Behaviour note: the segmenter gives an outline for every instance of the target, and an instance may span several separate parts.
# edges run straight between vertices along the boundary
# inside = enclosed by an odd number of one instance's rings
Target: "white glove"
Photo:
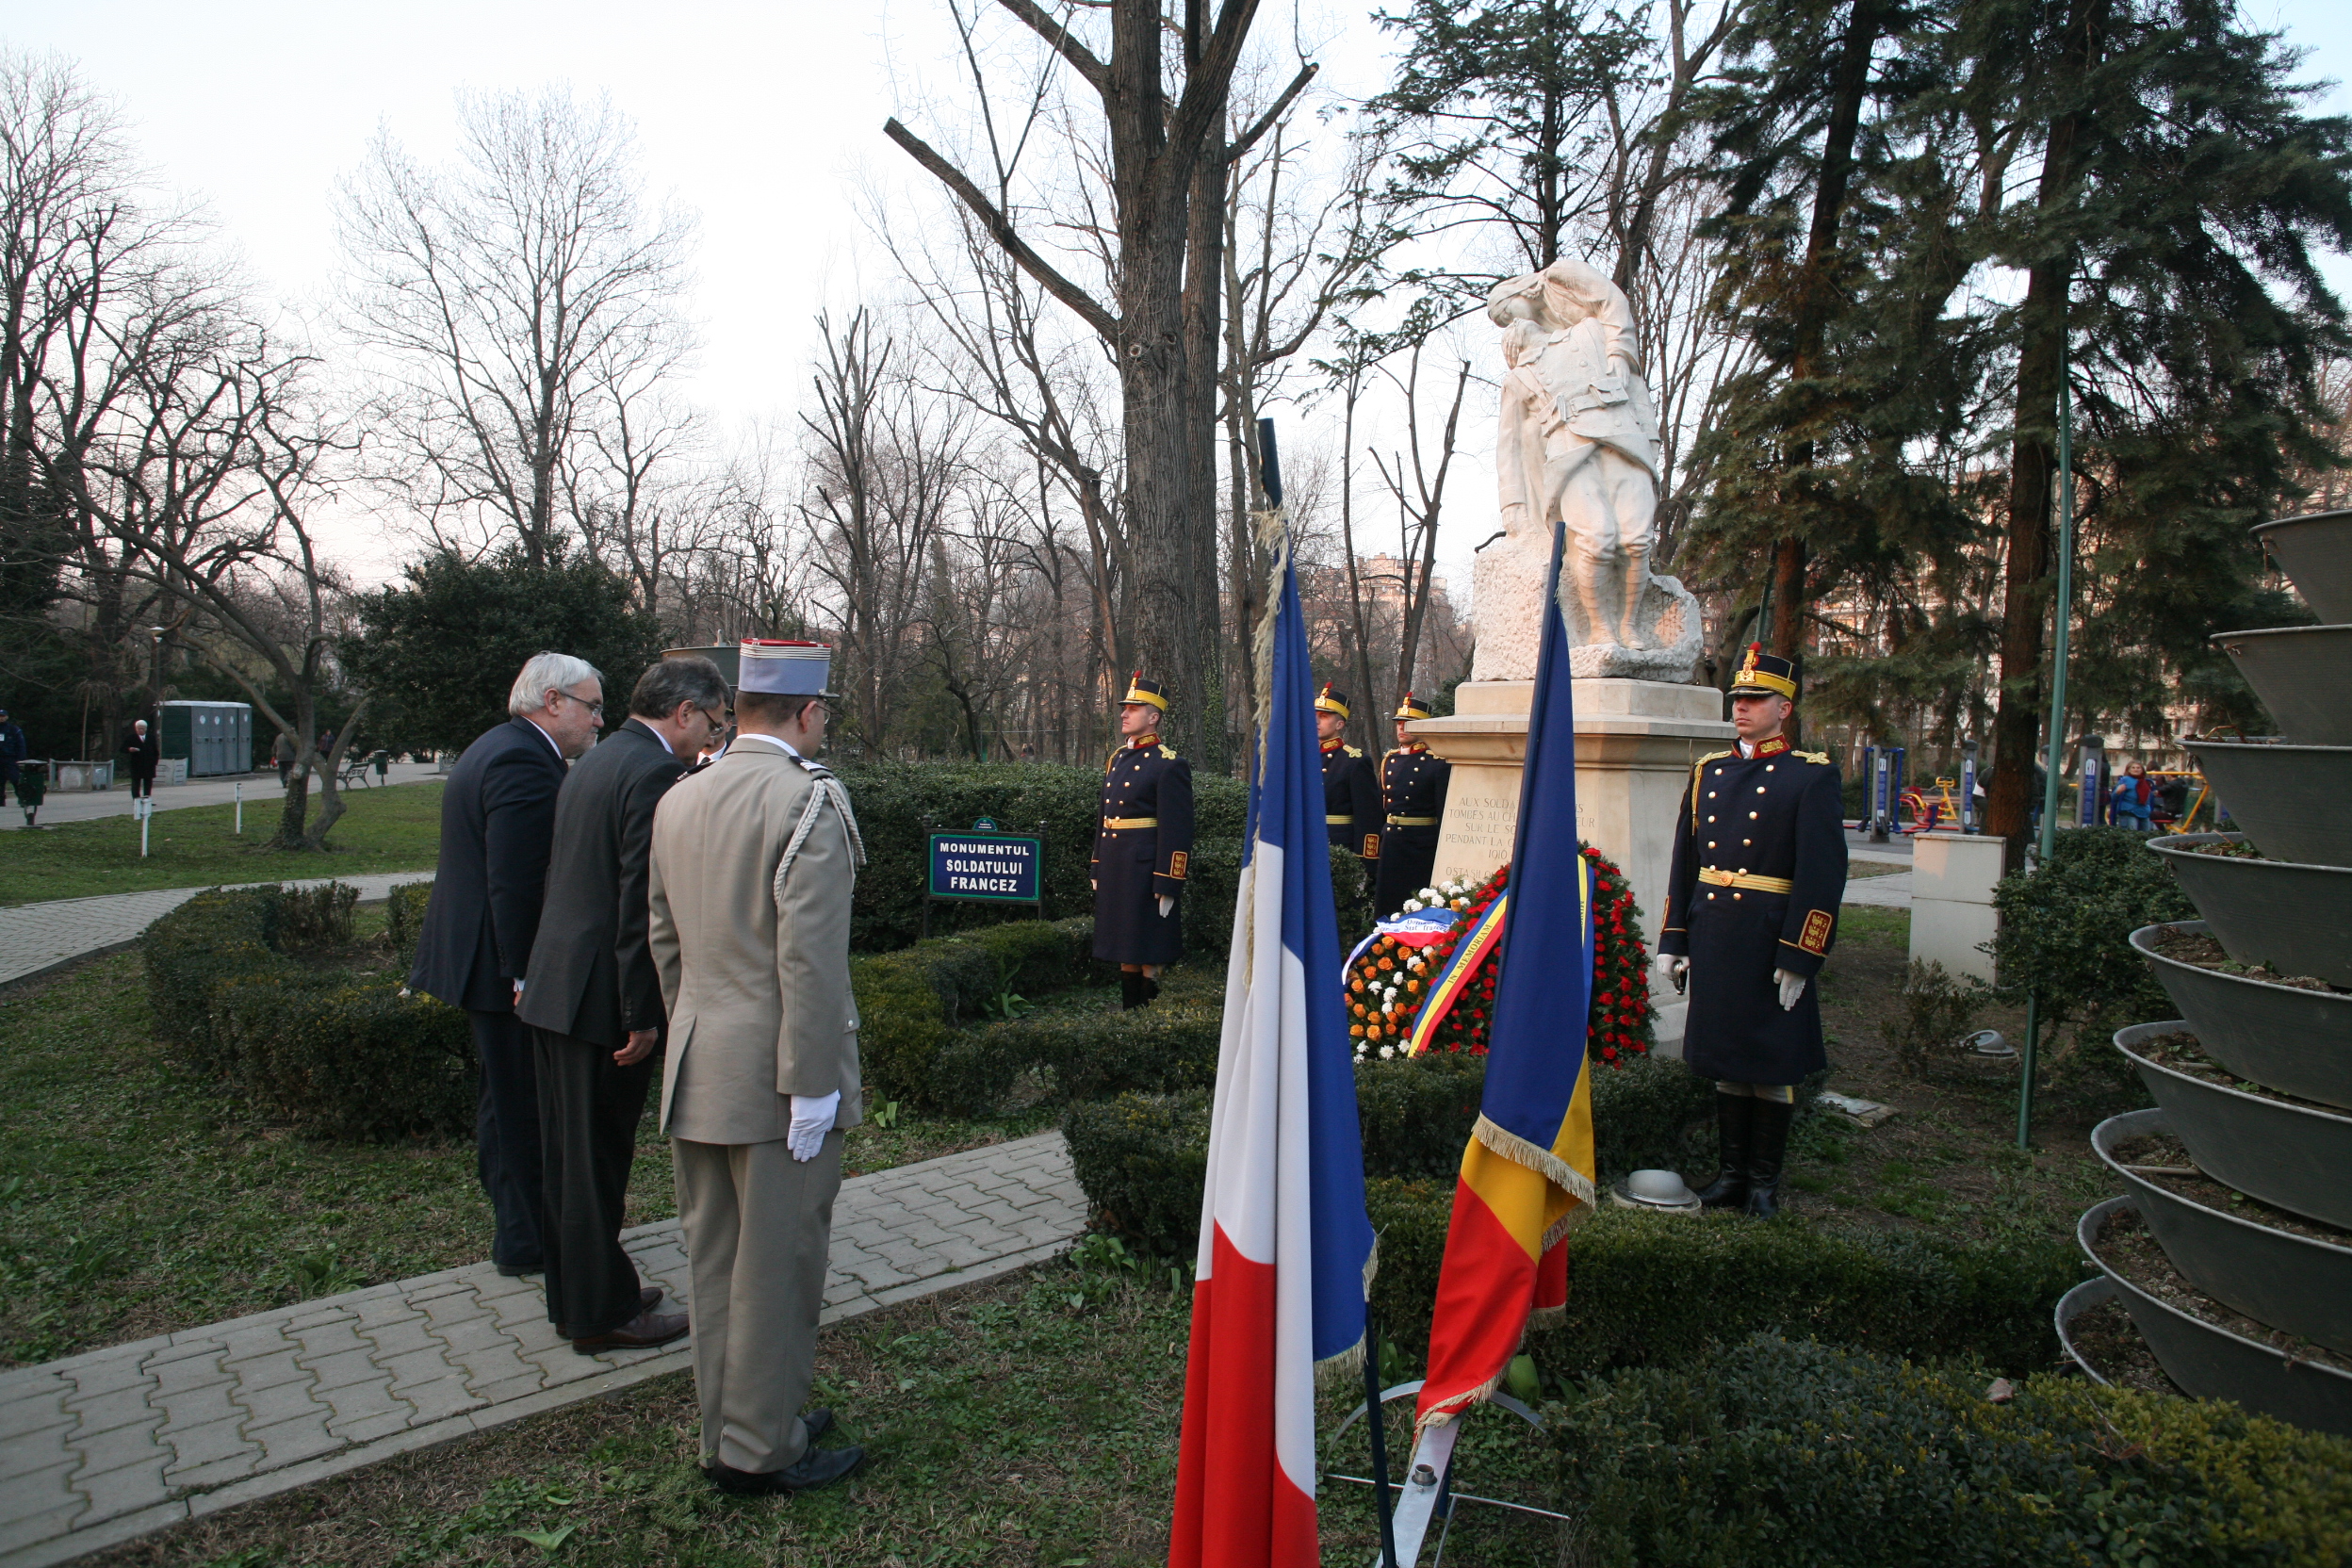
[[[1784,1010],[1793,1010],[1807,983],[1806,977],[1783,969],[1775,969],[1773,977],[1778,987],[1779,1000]]]
[[[1655,960],[1655,966],[1663,977],[1673,984],[1679,994],[1685,988],[1690,963],[1689,956],[1681,955],[1658,954]]]
[[[1170,915],[1175,904],[1175,898],[1171,895],[1161,895],[1157,900],[1158,911],[1161,918],[1166,919]]]
[[[789,1152],[795,1161],[805,1163],[816,1157],[825,1136],[835,1126],[841,1095],[838,1090],[821,1097],[792,1096],[790,1123],[787,1139]]]

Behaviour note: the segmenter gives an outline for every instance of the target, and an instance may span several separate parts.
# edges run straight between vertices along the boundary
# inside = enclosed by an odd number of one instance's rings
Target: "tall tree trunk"
[[[2021,867],[2034,808],[2033,771],[2041,742],[2043,635],[2054,590],[2049,520],[2055,468],[2054,420],[2068,324],[2068,292],[2075,257],[2072,244],[2046,245],[2029,269],[2028,287],[2021,313],[2001,649],[2001,697],[1994,727],[1995,770],[1987,803],[1985,832],[2004,837],[2007,869]],[[2037,193],[2037,220],[2046,225],[2057,220],[2079,176],[2081,112],[2070,107],[2051,121]],[[2105,0],[2075,0],[2068,16],[2068,34],[2052,78],[2061,84],[2079,83],[2091,67],[2105,15]]]
[[[1821,166],[1799,282],[1789,375],[1793,390],[1820,373],[1821,351],[1836,301],[1834,277],[1838,231],[1852,179],[1854,149],[1870,84],[1871,56],[1882,26],[1878,0],[1854,0],[1833,80],[1831,112],[1825,128]],[[1801,533],[1792,533],[1775,542],[1772,563],[1772,652],[1800,666],[1807,638],[1807,546]],[[1780,501],[1784,515],[1806,504],[1816,445],[1808,438],[1790,443],[1783,472]],[[1788,726],[1790,741],[1799,739],[1795,715]]]

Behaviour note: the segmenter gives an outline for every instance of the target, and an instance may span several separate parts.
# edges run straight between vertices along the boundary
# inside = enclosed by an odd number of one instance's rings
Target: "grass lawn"
[[[487,1256],[491,1214],[476,1182],[470,1143],[337,1144],[306,1139],[257,1121],[208,1086],[181,1073],[154,1042],[141,958],[134,950],[92,960],[44,981],[0,993],[0,1366],[28,1364],[323,1295],[478,1261]],[[851,1174],[903,1165],[1037,1131],[1045,1118],[978,1123],[906,1119],[850,1133],[846,1168]],[[629,1206],[631,1224],[675,1216],[668,1151],[650,1116],[642,1125]],[[357,934],[381,932],[382,906],[357,910]]]
[[[679,1375],[170,1530],[87,1560],[103,1565],[441,1565],[563,1561],[589,1568],[653,1563],[880,1568],[998,1563],[1054,1568],[1153,1568],[1166,1561],[1181,1414],[1188,1292],[1166,1269],[1128,1266],[1111,1247],[1094,1242],[1073,1258],[848,1321],[821,1336],[815,1401],[836,1410],[843,1440],[866,1446],[868,1464],[841,1486],[788,1499],[727,1499],[695,1472],[696,1414],[691,1379]],[[1546,1459],[1518,1420],[1490,1409],[1470,1418],[1459,1453],[1463,1490],[1540,1504]],[[1558,1526],[1531,1516],[1463,1505],[1447,1545],[1448,1560],[1495,1568],[1548,1568],[1560,1559]],[[1367,1490],[1334,1481],[1326,1487],[1321,1522],[1325,1561],[1362,1564],[1379,1549]],[[1331,1470],[1360,1477],[1366,1467],[1364,1426],[1329,1440],[1354,1400],[1352,1390],[1325,1397],[1319,1426]],[[1392,1421],[1392,1467],[1402,1469],[1407,1416]]]
[[[246,803],[244,837],[232,833],[235,807],[228,805],[159,810],[150,822],[149,857],[140,858],[139,824],[129,815],[0,833],[0,906],[129,891],[434,869],[437,855],[442,786],[435,782],[346,791],[348,809],[330,835],[330,851],[320,854],[262,848],[280,820],[276,800]]]

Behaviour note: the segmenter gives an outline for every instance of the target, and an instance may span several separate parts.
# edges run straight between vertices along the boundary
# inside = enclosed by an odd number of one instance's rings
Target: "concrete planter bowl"
[[[2115,1149],[2135,1138],[2168,1130],[2164,1111],[2150,1108],[2108,1119],[2093,1131],[2095,1152],[2128,1187],[2142,1217],[2174,1266],[2204,1294],[2260,1322],[2352,1354],[2352,1248],[2307,1237],[2195,1201],[2142,1175],[2117,1159]]]
[[[2232,959],[2251,965],[2266,964],[2281,973],[2316,977],[2337,986],[2352,986],[2352,868],[2196,853],[2196,845],[2245,841],[2240,834],[2169,835],[2149,841],[2148,849],[2165,858],[2178,882]]]
[[[2115,1035],[2115,1044],[2126,1054],[2166,1116],[2169,1128],[2187,1145],[2197,1167],[2216,1180],[2261,1200],[2329,1225],[2352,1230],[2352,1114],[2339,1114],[2256,1095],[2193,1077],[2148,1058],[2138,1049],[2148,1040],[2167,1033],[2193,1033],[2181,1020],[2129,1027]]]
[[[2135,1206],[2129,1196],[2109,1200],[2087,1210],[2078,1226],[2078,1243],[2115,1286],[2132,1318],[2168,1376],[2191,1396],[2229,1398],[2254,1412],[2316,1430],[2352,1437],[2352,1375],[2324,1364],[2292,1359],[2283,1351],[2189,1315],[2152,1296],[2111,1270],[2094,1248],[2109,1216]]]
[[[2254,629],[2218,633],[2211,639],[2227,652],[2277,723],[2282,738],[2297,744],[2352,745],[2352,706],[2342,699],[2352,687],[2352,623],[2317,626]]]
[[[2352,779],[2352,747],[2201,740],[2185,743],[2237,825],[2268,857],[2279,860],[2328,867],[2352,866],[2352,814],[2342,809],[2346,779]]]
[[[2152,949],[2156,935],[2167,931],[2195,935],[2211,934],[2204,921],[2142,927],[2130,938],[2209,1054],[2237,1075],[2287,1094],[2352,1110],[2352,995],[2318,991],[2205,969],[2163,956]]]
[[[2278,520],[2255,527],[2250,532],[2276,558],[2320,620],[2330,623],[2352,622],[2352,511],[2339,510]]]

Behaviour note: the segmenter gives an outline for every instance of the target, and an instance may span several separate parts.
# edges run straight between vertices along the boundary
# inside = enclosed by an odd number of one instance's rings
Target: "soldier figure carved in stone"
[[[1426,743],[1409,735],[1406,723],[1430,717],[1429,708],[1408,692],[1394,716],[1397,747],[1382,756],[1380,774],[1383,813],[1376,882],[1375,917],[1385,920],[1429,883],[1433,870],[1452,764],[1429,752]]]
[[[1144,1005],[1158,995],[1157,972],[1182,953],[1181,899],[1193,845],[1194,803],[1189,763],[1158,741],[1157,726],[1169,702],[1165,685],[1135,673],[1119,710],[1123,744],[1107,758],[1091,871],[1095,900],[1094,957],[1120,964],[1124,1009]]]
[[[1345,743],[1344,731],[1351,711],[1346,695],[1326,681],[1315,704],[1321,752],[1329,842],[1363,858],[1367,874],[1376,871],[1380,845],[1381,809],[1380,790],[1370,762],[1360,748]]]
[[[1826,1065],[1815,977],[1834,944],[1847,866],[1838,771],[1825,753],[1794,751],[1782,731],[1799,692],[1793,665],[1751,645],[1731,692],[1738,747],[1700,758],[1681,806],[1657,964],[1690,998],[1682,1057],[1690,1070],[1717,1081],[1719,1175],[1699,1196],[1708,1207],[1739,1207],[1760,1218],[1774,1215],[1797,1085]]]

